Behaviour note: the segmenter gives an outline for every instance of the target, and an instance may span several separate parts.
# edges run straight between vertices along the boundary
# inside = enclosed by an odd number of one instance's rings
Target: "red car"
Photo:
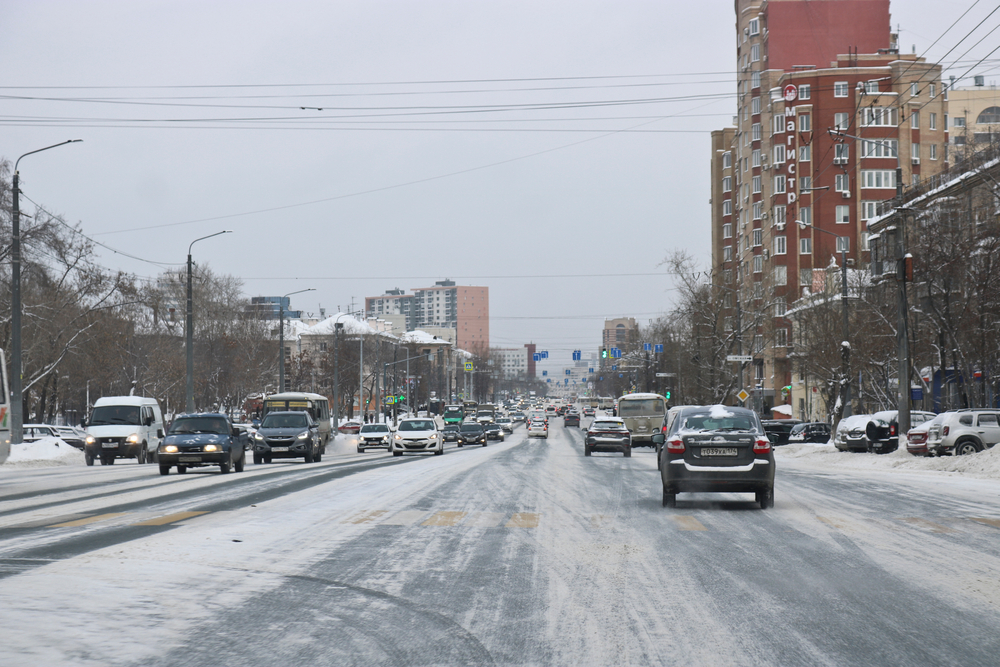
[[[352,421],[348,421],[343,424],[338,428],[339,432],[346,434],[359,434],[362,424],[360,422]]]

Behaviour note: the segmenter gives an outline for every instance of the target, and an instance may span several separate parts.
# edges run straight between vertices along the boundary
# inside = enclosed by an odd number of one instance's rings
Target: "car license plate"
[[[177,460],[181,463],[197,463],[201,462],[201,457],[197,456],[180,456]]]
[[[101,448],[116,448],[119,446],[115,443],[103,443]]]
[[[700,450],[703,457],[722,456],[733,457],[737,455],[737,448],[708,448],[704,447]]]
[[[285,452],[289,451],[289,447],[272,447],[271,450],[273,452]]]

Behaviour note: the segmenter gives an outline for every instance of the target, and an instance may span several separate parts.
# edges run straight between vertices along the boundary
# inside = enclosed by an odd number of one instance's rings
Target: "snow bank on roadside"
[[[49,467],[82,464],[84,456],[82,451],[67,444],[60,439],[48,437],[31,443],[12,445],[10,456],[4,465],[8,467]]]
[[[964,456],[916,457],[906,451],[905,446],[890,454],[880,455],[865,453],[840,452],[831,444],[792,444],[774,448],[776,459],[794,461],[811,467],[887,471],[897,470],[907,472],[951,473],[982,479],[1000,480],[1000,445],[972,455]]]

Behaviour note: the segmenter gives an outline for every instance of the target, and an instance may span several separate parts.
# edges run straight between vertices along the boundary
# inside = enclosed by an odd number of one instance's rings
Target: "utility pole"
[[[899,208],[900,227],[898,231],[897,250],[897,307],[898,399],[897,432],[901,437],[907,433],[910,428],[910,366],[908,342],[907,293],[906,287],[908,258],[905,249],[905,209]]]

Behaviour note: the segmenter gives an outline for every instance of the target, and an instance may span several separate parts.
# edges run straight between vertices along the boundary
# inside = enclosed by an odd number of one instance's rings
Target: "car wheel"
[[[590,447],[585,445],[584,448],[584,455],[588,457],[590,457],[592,453],[592,451]]]
[[[222,474],[226,474],[230,473],[231,469],[231,461],[227,460],[219,464],[220,471]]]
[[[357,452],[359,453],[363,453],[366,451],[364,447],[358,446],[357,448]]]
[[[676,494],[669,492],[666,486],[663,487],[662,506],[665,507],[676,507]]]
[[[314,457],[314,462],[318,463],[321,462],[323,453],[321,452],[323,451],[317,451],[317,452]]]
[[[313,463],[314,458],[312,450],[308,450],[310,451],[307,451],[304,457],[304,461],[307,465]]]
[[[444,452],[443,448],[437,450],[435,450],[434,455],[439,456],[437,455],[442,455]]]
[[[170,466],[166,465],[160,465],[159,468],[160,475],[164,475],[164,476],[169,474]]]
[[[257,453],[253,453],[253,461],[255,465],[262,464],[263,462],[263,456]]]
[[[89,453],[85,453],[85,462],[87,466],[93,466],[94,464],[94,457]]]
[[[402,452],[400,451],[393,451],[393,455],[394,457],[398,457],[402,456]]]
[[[457,442],[457,447],[461,448],[462,447],[464,446],[463,443],[459,442],[458,444]]]
[[[137,458],[137,464],[144,465],[146,461],[146,445],[144,442],[140,447],[137,453],[136,460]]]
[[[773,488],[766,491],[756,493],[756,500],[760,505],[761,509],[766,509],[774,506],[774,499]]]
[[[487,439],[486,441],[485,439],[482,444],[483,447],[486,447],[488,443]]]
[[[177,469],[178,474],[185,474],[187,470],[187,466],[179,465],[178,464]]]
[[[956,444],[954,450],[954,454],[957,456],[975,454],[980,450],[976,442],[972,440],[963,440]]]
[[[244,471],[246,457],[245,450],[234,464],[234,468],[235,472],[240,473]]]
[[[631,448],[626,448],[624,451],[624,457],[629,458],[631,457]]]

